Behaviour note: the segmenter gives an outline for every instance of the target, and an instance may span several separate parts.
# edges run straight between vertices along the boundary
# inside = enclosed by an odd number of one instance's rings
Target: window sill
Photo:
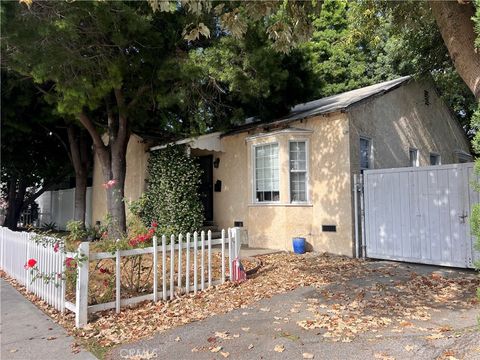
[[[248,204],[248,207],[313,207],[313,203],[275,203],[271,202],[269,203],[252,203]]]

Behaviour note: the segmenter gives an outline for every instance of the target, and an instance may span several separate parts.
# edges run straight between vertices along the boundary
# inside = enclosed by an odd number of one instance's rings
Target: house
[[[419,81],[407,76],[298,105],[285,117],[269,123],[250,122],[224,133],[215,133],[180,141],[189,144],[192,156],[199,157],[204,171],[202,191],[205,196],[205,218],[220,227],[243,226],[248,232],[249,246],[291,250],[291,238],[299,236],[305,237],[314,250],[350,256],[354,255],[354,214],[352,190],[354,174],[360,174],[364,169],[435,165],[470,161],[469,144],[463,130],[429,81]],[[143,192],[148,151],[154,151],[160,147],[148,148],[138,137],[133,136],[128,146],[127,163],[126,198],[135,199]],[[105,208],[100,167],[96,161],[94,172],[93,199],[93,220],[104,219]]]

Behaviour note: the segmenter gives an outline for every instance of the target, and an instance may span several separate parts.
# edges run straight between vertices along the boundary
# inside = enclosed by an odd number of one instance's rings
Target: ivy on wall
[[[148,165],[148,183],[147,190],[137,204],[137,213],[142,219],[145,224],[158,223],[158,233],[167,235],[191,232],[199,229],[203,223],[203,207],[198,190],[201,180],[202,171],[196,162],[188,156],[184,146],[168,146],[167,148],[151,153]]]

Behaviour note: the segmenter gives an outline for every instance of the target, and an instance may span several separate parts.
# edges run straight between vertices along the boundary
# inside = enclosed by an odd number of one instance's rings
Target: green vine
[[[167,235],[191,232],[199,229],[203,222],[203,207],[198,190],[201,180],[201,169],[195,161],[187,155],[185,146],[170,146],[165,149],[153,152],[149,158],[148,169],[148,187],[143,196],[131,206],[132,211],[141,217],[142,221],[147,225],[153,222],[158,222],[158,233]]]

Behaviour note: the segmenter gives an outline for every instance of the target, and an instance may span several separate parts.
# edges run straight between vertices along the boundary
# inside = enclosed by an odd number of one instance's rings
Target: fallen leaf
[[[305,352],[305,353],[302,354],[303,359],[312,359],[314,358],[314,354]]]
[[[260,311],[266,312],[270,312],[270,308],[266,307],[264,308],[260,308]]]
[[[178,335],[175,339],[176,343],[177,342],[181,341],[181,339]]]
[[[250,327],[242,327],[241,329],[246,332],[249,332],[250,331]]]
[[[228,352],[220,352],[221,355],[225,358],[229,357],[230,353]]]
[[[440,333],[436,333],[431,335],[430,335],[426,337],[426,339],[431,340],[435,340],[444,338],[444,335]]]
[[[253,343],[252,345],[251,343],[248,347],[248,349],[253,349],[254,347]]]
[[[403,348],[408,352],[412,351],[415,347],[412,345],[407,345]]]
[[[220,339],[228,340],[232,339],[232,335],[231,337],[228,332],[224,331],[225,332],[215,332],[215,337],[222,338]]]
[[[47,338],[48,341],[53,340],[54,340],[57,338],[53,336],[50,336],[48,337]]]
[[[12,349],[11,348],[10,353],[14,353],[18,351],[18,349]]]
[[[284,345],[280,344],[279,344],[274,347],[274,351],[279,352],[280,352],[280,353],[284,351],[285,349]]]
[[[220,349],[221,351],[223,347],[222,346],[219,346],[215,347],[211,347],[210,350],[212,353],[216,353],[220,351]]]

